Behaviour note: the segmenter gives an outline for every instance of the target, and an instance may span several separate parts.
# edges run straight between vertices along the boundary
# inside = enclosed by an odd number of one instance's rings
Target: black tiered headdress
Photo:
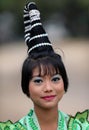
[[[25,41],[28,47],[28,52],[29,56],[30,54],[33,50],[37,51],[39,50],[42,51],[44,50],[45,47],[48,51],[49,50],[53,51],[52,45],[50,41],[49,40],[48,36],[43,27],[41,21],[40,17],[40,13],[38,9],[37,8],[36,4],[33,2],[26,4],[26,6],[24,8],[24,17],[25,33]],[[40,52],[36,52],[38,53]]]

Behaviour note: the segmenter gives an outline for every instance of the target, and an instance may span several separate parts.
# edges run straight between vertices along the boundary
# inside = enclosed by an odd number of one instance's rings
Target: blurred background
[[[55,50],[60,54],[61,54],[67,71],[69,79],[69,87],[68,91],[64,96],[60,103],[59,104],[59,108],[66,113],[74,115],[77,111],[82,111],[86,109],[89,109],[89,78],[89,1],[87,0],[57,0],[53,1],[43,0],[42,1],[38,0],[32,0],[37,3],[38,7],[41,12],[41,19],[46,31],[49,35],[49,37],[53,44]],[[24,41],[24,37],[23,14],[23,9],[26,2],[29,2],[25,0],[0,0],[0,121],[5,121],[9,119],[13,121],[15,121],[19,119],[28,113],[29,109],[32,108],[33,105],[30,99],[25,96],[22,92],[21,87],[21,70],[23,62],[27,55],[27,48]]]

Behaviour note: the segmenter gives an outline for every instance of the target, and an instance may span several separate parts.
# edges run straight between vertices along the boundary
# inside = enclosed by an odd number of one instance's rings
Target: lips
[[[48,101],[49,101],[54,99],[56,95],[48,95],[50,96],[45,96],[41,98]]]

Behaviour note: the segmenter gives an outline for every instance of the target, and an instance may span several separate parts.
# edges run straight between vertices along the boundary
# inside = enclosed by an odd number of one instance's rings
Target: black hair
[[[22,67],[22,75],[21,84],[23,92],[28,96],[30,96],[29,91],[29,83],[32,78],[33,74],[33,69],[37,67],[39,68],[39,73],[41,76],[41,72],[43,68],[44,74],[44,75],[49,74],[51,75],[52,74],[55,72],[57,73],[61,73],[60,74],[62,77],[64,84],[64,88],[65,92],[67,92],[68,86],[68,78],[65,67],[62,60],[61,56],[58,54],[56,54],[53,50],[51,51],[50,52],[50,53],[46,51],[46,53],[45,54],[39,53],[39,54],[38,56],[36,52],[36,54],[34,53],[33,53],[29,55],[28,56],[25,60]]]

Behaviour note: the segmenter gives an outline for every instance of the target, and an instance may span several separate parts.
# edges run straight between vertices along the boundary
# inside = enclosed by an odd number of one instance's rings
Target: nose
[[[44,92],[52,92],[53,90],[52,83],[51,85],[50,81],[47,81],[44,86]]]

